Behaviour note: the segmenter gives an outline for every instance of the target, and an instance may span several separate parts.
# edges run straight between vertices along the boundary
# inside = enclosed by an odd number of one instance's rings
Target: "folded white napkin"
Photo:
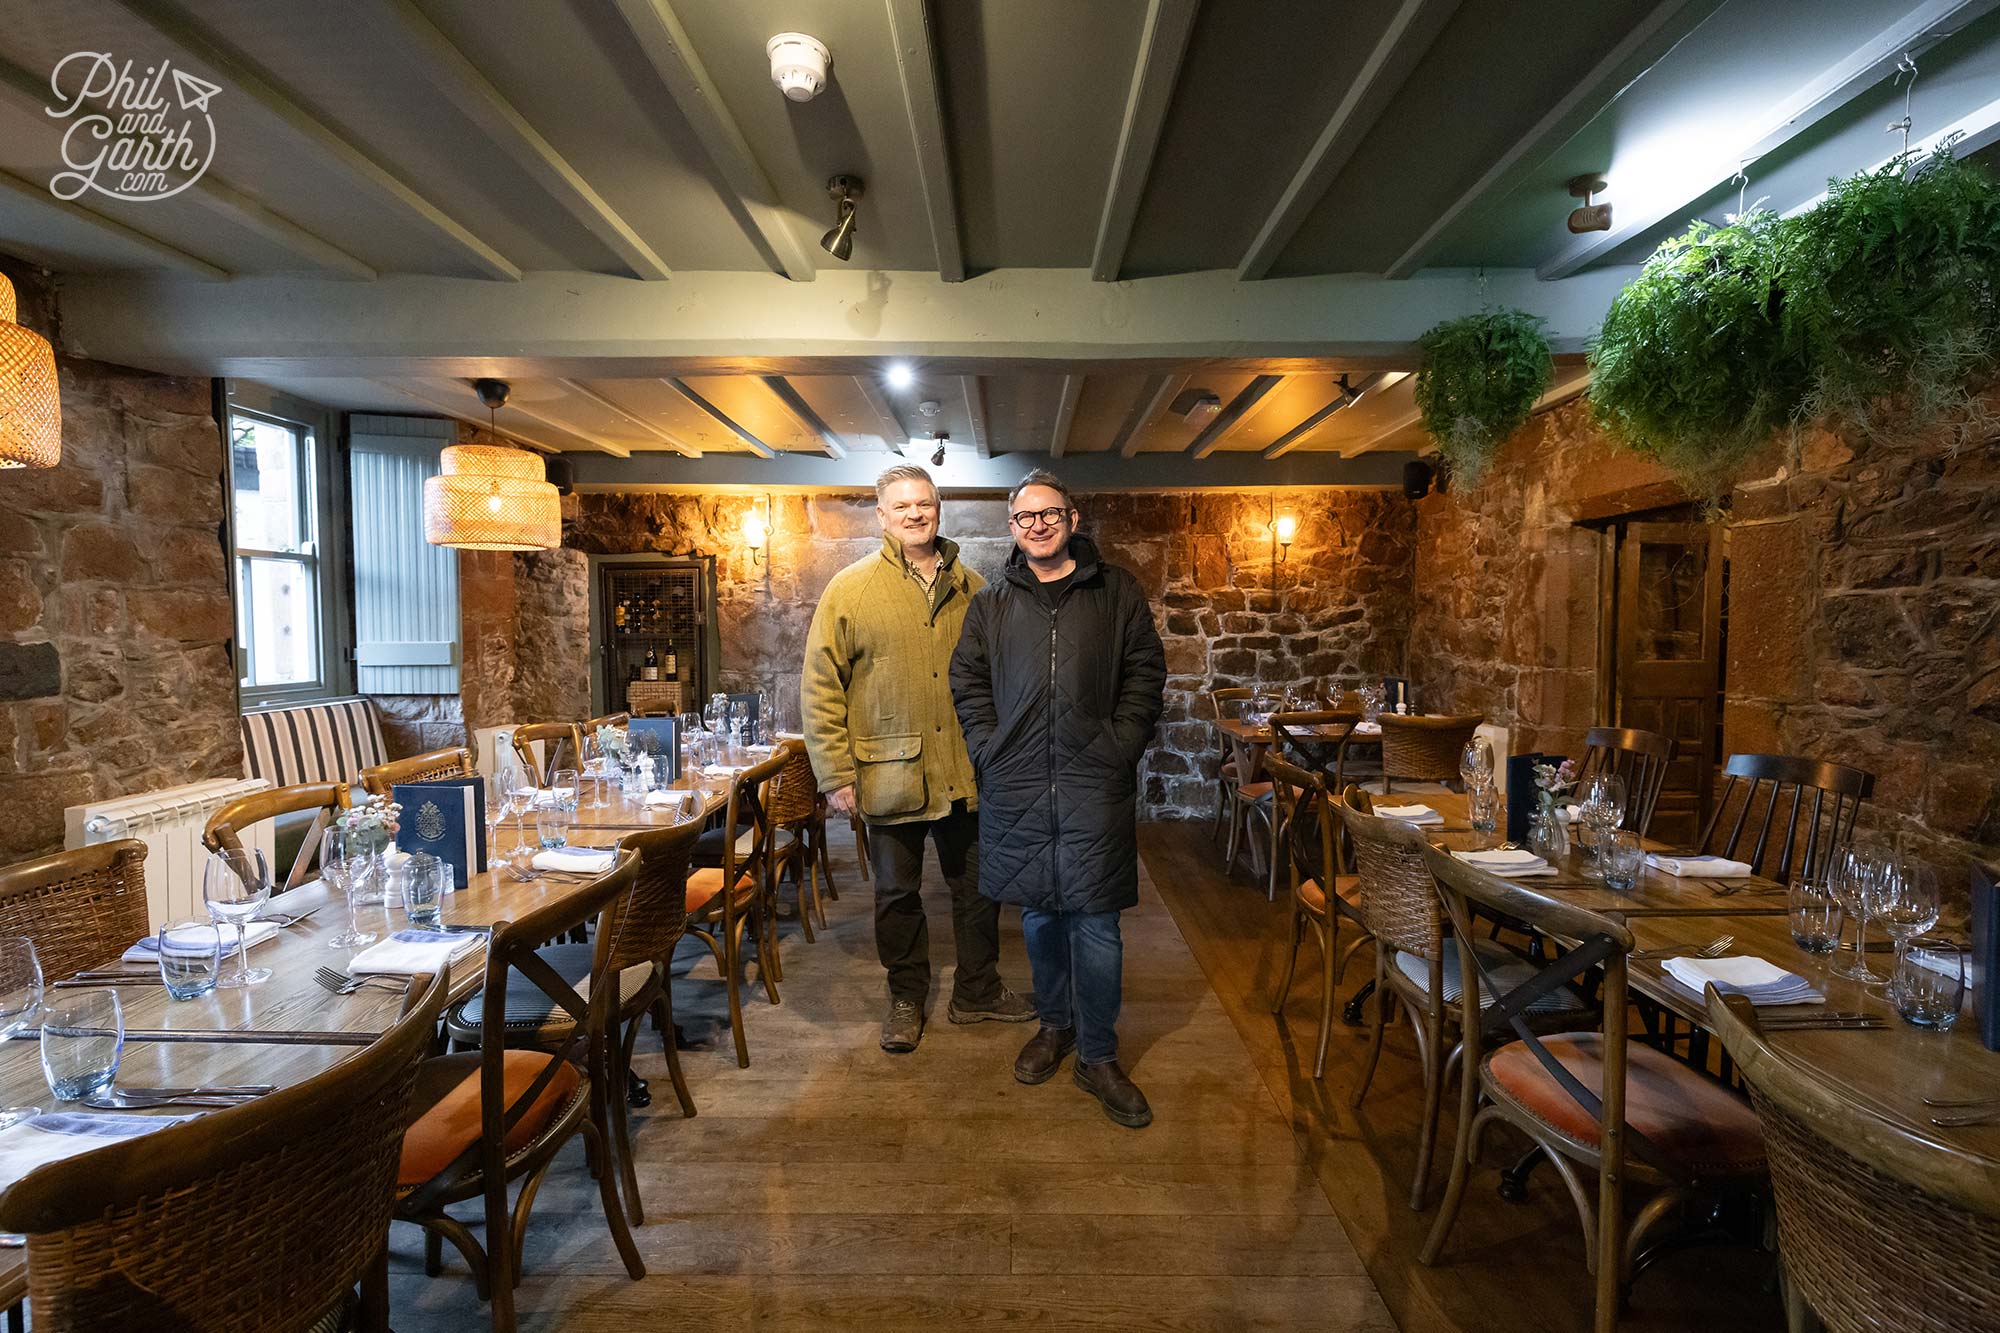
[[[1356,724],[1353,729],[1353,734],[1360,735],[1379,735],[1381,731],[1380,723],[1363,721]]]
[[[1401,806],[1375,805],[1374,812],[1377,816],[1397,820],[1415,825],[1432,825],[1445,823],[1444,817],[1431,807],[1419,803]]]
[[[615,862],[616,852],[611,849],[573,848],[543,850],[534,856],[532,864],[537,870],[593,874],[600,874],[610,870]]]
[[[40,1166],[133,1137],[145,1135],[198,1118],[194,1116],[163,1116],[58,1112],[36,1116],[0,1131],[0,1189],[6,1188]]]
[[[734,776],[747,771],[752,765],[740,765],[717,764],[704,766],[703,771],[706,775],[711,777]]]
[[[1558,874],[1557,869],[1541,857],[1523,849],[1489,849],[1481,851],[1459,851],[1452,853],[1455,857],[1498,877],[1513,878],[1545,877]]]
[[[671,806],[682,809],[693,797],[695,793],[680,789],[657,789],[647,793],[643,803],[650,806]]]
[[[768,744],[748,744],[742,747],[746,753],[762,755],[767,757],[775,751],[775,746]]]
[[[377,974],[411,975],[432,972],[485,943],[487,936],[476,933],[405,929],[366,949],[350,961],[349,970],[352,975]]]
[[[1690,856],[1676,856],[1665,854],[1648,854],[1647,865],[1670,875],[1682,877],[1740,878],[1751,876],[1754,872],[1750,865],[1712,855]]]
[[[169,932],[168,946],[170,953],[194,955],[206,953],[209,947],[207,928],[197,926],[181,931]],[[158,936],[149,936],[129,947],[121,956],[123,962],[156,962],[160,955]],[[275,921],[253,921],[245,928],[244,941],[246,948],[253,948],[275,937],[281,929]],[[233,926],[223,925],[220,929],[224,954],[234,950],[238,943]]]
[[[1743,956],[1711,959],[1685,957],[1669,958],[1661,964],[1662,970],[1682,985],[1698,993],[1711,984],[1724,994],[1742,995],[1750,999],[1753,1005],[1777,1005],[1819,1002],[1825,998],[1803,977],[1785,970],[1759,957]]]

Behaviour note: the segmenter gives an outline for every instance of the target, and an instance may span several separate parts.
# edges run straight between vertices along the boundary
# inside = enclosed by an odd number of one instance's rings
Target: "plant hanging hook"
[[[1908,75],[1908,83],[1905,87],[1905,115],[1885,128],[1887,132],[1901,132],[1901,154],[1907,154],[1909,150],[1909,136],[1913,124],[1912,111],[1912,95],[1918,68],[1912,56],[1906,51],[1898,63],[1892,85],[1903,82],[1904,76]]]
[[[1730,221],[1735,222],[1741,221],[1745,214],[1745,201],[1747,192],[1748,178],[1745,168],[1750,159],[1739,159],[1738,166],[1731,180],[1739,185],[1739,205],[1735,215]]]

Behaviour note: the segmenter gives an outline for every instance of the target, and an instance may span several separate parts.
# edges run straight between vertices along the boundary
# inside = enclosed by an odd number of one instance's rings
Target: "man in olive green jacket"
[[[902,464],[882,472],[876,486],[883,547],[835,574],[820,599],[809,633],[802,676],[802,711],[806,740],[819,786],[838,815],[858,811],[869,831],[878,954],[888,974],[890,1005],[880,1041],[884,1051],[909,1052],[920,1041],[930,980],[928,927],[920,897],[924,841],[933,841],[951,894],[957,968],[947,1015],[955,1023],[1028,1020],[1036,1014],[1026,999],[1003,986],[998,970],[998,905],[978,892],[976,784],[953,704],[947,672],[971,597],[984,581],[959,562],[956,544],[939,536],[939,493],[923,468]]]

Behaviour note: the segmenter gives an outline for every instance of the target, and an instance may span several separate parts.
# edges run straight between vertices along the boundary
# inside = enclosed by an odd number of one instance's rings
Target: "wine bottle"
[[[641,679],[648,682],[657,682],[660,678],[660,669],[658,656],[656,651],[653,647],[649,646],[645,657],[641,675]]]
[[[663,679],[670,681],[677,681],[679,677],[677,654],[673,645],[670,641],[667,646],[663,666]]]
[[[621,598],[614,608],[613,617],[615,630],[622,633],[626,630],[628,621],[628,612],[626,600]]]

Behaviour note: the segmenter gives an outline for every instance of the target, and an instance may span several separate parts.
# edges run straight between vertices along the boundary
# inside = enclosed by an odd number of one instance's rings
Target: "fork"
[[[2000,1123],[2000,1107],[1995,1107],[1984,1111],[1958,1115],[1932,1116],[1928,1119],[1931,1125],[1942,1128],[1969,1127]]]
[[[1628,955],[1629,959],[1649,960],[1676,957],[1685,957],[1703,959],[1713,959],[1723,956],[1735,942],[1734,935],[1723,935],[1715,938],[1698,949],[1690,950],[1677,946],[1663,946],[1633,951]]]
[[[1935,1108],[1965,1109],[1970,1108],[1991,1108],[2000,1111],[2000,1097],[1957,1098],[1936,1098],[1925,1096],[1921,1099],[1924,1105]]]
[[[315,973],[315,981],[324,988],[338,995],[349,995],[362,988],[372,985],[379,985],[387,989],[404,990],[405,986],[391,978],[370,976],[353,977],[322,965]]]

